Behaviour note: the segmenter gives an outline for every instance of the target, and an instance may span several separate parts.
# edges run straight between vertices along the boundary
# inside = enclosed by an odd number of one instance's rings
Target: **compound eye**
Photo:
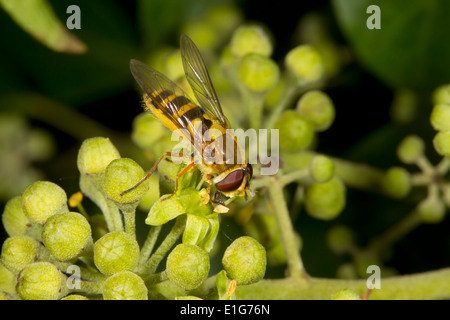
[[[232,191],[238,189],[241,185],[243,181],[245,174],[244,176],[244,171],[243,169],[239,169],[232,172],[227,175],[224,179],[219,182],[215,184],[216,188],[220,191],[227,192]]]

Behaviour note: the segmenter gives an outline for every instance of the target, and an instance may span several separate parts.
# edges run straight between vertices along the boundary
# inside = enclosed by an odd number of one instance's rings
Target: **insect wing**
[[[180,47],[184,70],[188,81],[199,103],[211,117],[218,120],[223,127],[228,128],[228,123],[226,118],[224,115],[217,96],[212,84],[208,71],[201,55],[198,49],[194,43],[187,35],[183,34],[181,37]]]
[[[135,79],[140,87],[149,98],[151,98],[151,102],[165,117],[169,119],[171,123],[179,129],[188,129],[186,130],[181,130],[184,136],[192,143],[194,142],[194,137],[188,132],[193,132],[195,136],[200,129],[193,126],[195,125],[188,121],[181,121],[182,117],[180,110],[181,105],[177,104],[174,100],[169,101],[164,99],[173,94],[182,97],[187,97],[184,91],[172,81],[161,73],[141,62],[133,59],[130,62],[130,69]],[[188,102],[191,99],[185,98]]]

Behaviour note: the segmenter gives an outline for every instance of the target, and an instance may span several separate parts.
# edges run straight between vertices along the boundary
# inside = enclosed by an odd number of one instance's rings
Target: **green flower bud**
[[[76,294],[73,294],[69,295],[61,299],[62,300],[90,300],[86,297],[81,295]]]
[[[232,53],[237,57],[243,57],[248,54],[255,53],[268,57],[272,54],[272,45],[268,35],[266,31],[262,27],[255,25],[248,26],[242,26],[236,29],[233,34],[230,43],[230,48]]]
[[[335,177],[324,183],[315,183],[306,189],[305,198],[305,207],[308,214],[315,218],[323,220],[330,220],[336,218],[341,213],[345,206],[346,202],[346,189],[344,184],[337,178]]]
[[[42,233],[42,239],[45,246],[53,257],[61,261],[65,261],[73,259],[83,252],[91,239],[91,228],[89,223],[85,217],[78,213],[74,212],[69,212],[55,215],[48,219],[44,226]]]
[[[310,91],[303,95],[296,105],[296,110],[313,124],[316,131],[324,131],[328,129],[334,121],[335,117],[335,110],[334,105],[332,101],[327,94],[321,91],[316,90]]]
[[[245,285],[257,282],[263,278],[266,270],[266,250],[259,242],[252,238],[247,236],[242,236],[234,241],[225,251],[222,260],[222,264],[230,279],[236,280],[237,285]]]
[[[172,250],[167,259],[166,266],[166,270],[169,280],[185,290],[190,290],[196,288],[207,278],[210,267],[209,256],[204,250],[195,245],[187,244],[179,244]]]
[[[435,149],[437,153],[443,156],[448,157],[450,156],[450,130],[446,130],[448,131],[439,131],[435,136],[433,140],[433,144]]]
[[[97,137],[87,139],[83,142],[79,150],[78,156],[77,163],[78,168],[81,174],[93,175],[103,173],[108,165],[112,160],[120,158],[120,155],[118,151],[108,138]]]
[[[424,151],[425,147],[423,140],[419,137],[415,135],[409,135],[402,140],[399,145],[397,149],[397,155],[400,160],[405,163],[408,164],[416,163],[419,158],[424,155]]]
[[[395,198],[402,198],[406,196],[409,192],[411,188],[411,180],[409,172],[403,168],[399,167],[392,167],[387,170],[383,180],[382,185],[384,192],[391,196]]]
[[[17,278],[15,274],[5,267],[3,263],[1,261],[0,263],[0,292],[4,292],[8,294],[15,294],[16,292],[16,286]]]
[[[339,267],[337,271],[337,278],[342,279],[357,279],[358,277],[355,267],[353,263],[345,263],[340,266]]]
[[[345,289],[341,290],[332,296],[332,300],[361,300],[360,296],[354,291],[350,289]]]
[[[281,148],[289,152],[295,152],[307,147],[311,144],[314,136],[313,125],[303,116],[296,112],[292,110],[286,110],[277,121],[274,126],[275,129],[279,129],[279,143]]]
[[[18,196],[11,199],[6,203],[2,216],[2,222],[5,229],[9,236],[24,235],[31,226],[31,223],[28,218],[25,214],[22,207],[22,197]]]
[[[435,89],[432,94],[432,102],[434,105],[441,104],[449,104],[450,102],[450,85],[446,84],[444,84]]]
[[[165,68],[165,73],[170,80],[176,81],[184,76],[184,72],[183,65],[181,57],[181,54],[179,49],[175,49],[171,52],[170,52],[166,58],[165,63],[166,61]]]
[[[330,229],[327,233],[326,240],[328,245],[334,252],[338,253],[342,253],[347,251],[354,244],[355,236],[353,231],[349,228],[343,225],[336,225]]]
[[[333,176],[334,174],[334,162],[329,158],[325,156],[321,155],[318,155],[313,158],[311,162],[310,167],[311,174],[315,181],[321,183],[329,181]]]
[[[233,30],[237,27],[242,20],[242,14],[240,10],[235,6],[228,4],[221,4],[212,6],[206,16],[206,20],[209,25],[213,26],[214,31],[216,32],[215,35],[219,34],[223,34],[227,35]]]
[[[423,222],[428,223],[438,223],[442,221],[445,217],[446,209],[445,205],[441,199],[437,197],[427,197],[426,199],[419,203],[416,209]]]
[[[148,300],[148,290],[145,284],[143,279],[134,273],[129,271],[121,271],[109,277],[105,280],[103,291],[103,300]]]
[[[216,47],[220,39],[217,35],[216,30],[209,25],[207,21],[201,20],[190,20],[185,23],[182,33],[189,35],[198,47],[201,52],[208,49],[212,49]],[[184,71],[182,74],[184,75]]]
[[[276,63],[269,58],[266,57],[259,54],[249,54],[244,56],[240,62],[238,71],[240,80],[246,87],[252,91],[257,92],[262,92],[266,91],[270,89],[278,82],[279,78],[279,69]]]
[[[377,266],[381,265],[380,261],[378,257],[374,255],[374,253],[366,251],[363,251],[358,253],[355,258],[354,265],[355,263],[355,268],[357,275],[361,278],[367,278],[368,274],[367,273],[367,268],[372,265],[377,265]]]
[[[66,212],[68,211],[67,202],[67,196],[64,190],[54,183],[47,181],[37,181],[28,187],[24,192],[22,196],[22,206],[25,213],[30,220],[35,223],[44,224],[48,218],[58,213]]]
[[[103,189],[107,197],[119,204],[137,203],[144,195],[148,190],[148,181],[145,181],[132,190],[122,195],[121,194],[122,192],[131,188],[146,175],[143,169],[134,160],[127,158],[120,158],[110,162],[106,169],[103,185]]]
[[[36,240],[28,236],[23,235],[21,236],[14,236],[6,239],[3,244],[2,249],[1,255],[1,259],[5,267],[6,267],[13,272],[17,273],[25,267],[30,264],[36,261],[39,251],[39,242]]]
[[[446,104],[442,103],[443,104],[438,104],[434,106],[431,113],[430,120],[432,126],[435,130],[442,131],[450,130],[450,104]]]
[[[106,275],[111,275],[118,272],[126,270],[133,270],[137,264],[139,256],[139,246],[135,238],[124,232],[112,232],[107,234],[95,242],[94,249],[94,263],[101,272]]]
[[[396,92],[392,103],[390,113],[393,120],[402,123],[406,123],[411,122],[415,118],[417,114],[418,104],[418,98],[416,93],[410,90],[403,89]]]
[[[319,80],[323,76],[324,72],[324,68],[322,59],[320,55],[312,46],[308,45],[300,45],[293,49],[286,55],[285,62],[288,69],[297,77],[302,81],[307,82],[313,82]]]
[[[141,149],[150,149],[156,143],[161,140],[163,136],[167,135],[167,130],[161,122],[157,119],[149,112],[144,112],[135,117],[133,124],[132,139]]]
[[[67,287],[64,285],[66,278],[58,269],[56,266],[48,262],[39,262],[28,265],[21,271],[18,277],[17,291],[21,298],[25,300],[55,300],[67,293]]]

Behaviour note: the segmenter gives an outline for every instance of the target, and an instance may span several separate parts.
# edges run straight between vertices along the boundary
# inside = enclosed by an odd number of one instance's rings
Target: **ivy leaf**
[[[85,44],[67,30],[66,26],[61,23],[55,14],[51,6],[47,0],[0,0],[0,5],[11,17],[19,26],[33,37],[44,45],[55,51],[73,54],[81,54],[86,52],[87,48]]]
[[[427,93],[450,79],[450,34],[448,30],[448,15],[450,11],[450,1],[446,0],[399,0],[393,1],[371,0],[333,0],[334,10],[340,27],[359,60],[379,78],[387,84],[395,88],[409,88],[421,92]],[[380,29],[369,29],[366,23],[373,13],[365,13],[370,5],[377,5],[380,9]]]

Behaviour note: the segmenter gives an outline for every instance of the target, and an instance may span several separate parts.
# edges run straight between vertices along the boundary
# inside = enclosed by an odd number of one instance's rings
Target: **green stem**
[[[136,211],[136,207],[134,206],[129,208],[122,210],[124,217],[125,227],[125,231],[134,238],[136,238],[136,226],[135,221]]]
[[[372,240],[368,247],[369,250],[379,255],[380,254],[390,247],[397,241],[402,238],[408,233],[417,227],[422,221],[420,217],[415,210],[413,211],[405,217],[382,234],[376,238]]]
[[[113,232],[120,231],[124,231],[124,228],[121,214],[119,209],[115,203],[112,200],[105,198],[107,207],[105,212],[103,212],[105,216],[105,220],[107,216],[108,217],[107,222],[109,219],[112,223],[112,229],[108,229]]]
[[[168,280],[168,276],[165,270],[164,271],[154,274],[152,274],[145,278],[145,283],[147,287],[149,287],[161,282]]]
[[[304,267],[297,246],[294,231],[283,194],[283,186],[277,177],[273,177],[271,185],[269,187],[269,191],[272,205],[273,205],[283,243],[290,275],[291,277],[304,278],[305,274]]]
[[[312,278],[308,281],[303,281],[297,278],[286,278],[278,280],[264,280],[252,285],[242,286],[238,286],[236,290],[236,295],[238,299],[306,299],[310,300],[315,299],[330,299],[334,294],[343,289],[349,288],[361,295],[367,291],[366,279],[358,280],[325,279],[317,278]],[[411,275],[386,278],[381,278],[381,289],[373,289],[368,299],[375,300],[381,299],[388,300],[395,300],[399,299],[410,300],[435,299],[446,299],[450,298],[450,268]]]
[[[286,88],[282,98],[277,104],[272,111],[269,116],[264,125],[264,128],[268,129],[272,129],[273,128],[275,123],[281,115],[284,110],[289,106],[289,104],[299,92],[299,88],[297,85],[291,84],[292,82],[288,81],[287,83],[288,87]]]
[[[150,256],[151,252],[152,252],[158,237],[162,228],[162,226],[151,226],[144,244],[140,252],[139,262],[138,265],[139,273]]]
[[[90,294],[102,294],[103,288],[103,282],[95,282],[80,280],[79,284],[80,284],[79,288],[75,288],[70,290],[70,292],[80,292]]]
[[[186,218],[185,214],[178,217],[177,218],[175,223],[171,230],[164,240],[155,252],[150,257],[144,267],[142,272],[144,275],[156,273],[155,272],[159,264],[163,259],[178,239],[182,234],[185,228]]]

